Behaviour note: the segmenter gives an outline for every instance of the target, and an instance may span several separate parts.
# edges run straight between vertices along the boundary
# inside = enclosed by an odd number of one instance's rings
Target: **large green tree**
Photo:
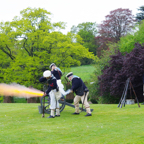
[[[10,60],[7,66],[1,67],[1,71],[3,74],[3,81],[7,83],[16,82],[27,86],[31,85],[38,89],[42,89],[41,85],[40,85],[38,80],[40,76],[42,76],[43,71],[49,68],[50,63],[54,62],[63,69],[69,67],[73,65],[80,65],[80,59],[85,57],[87,58],[94,59],[94,55],[89,52],[88,48],[85,48],[82,44],[83,42],[81,36],[70,33],[69,32],[66,36],[57,30],[65,27],[64,22],[52,23],[49,18],[50,12],[40,8],[36,9],[28,8],[20,11],[21,17],[15,17],[12,22],[6,22],[0,24],[0,51]],[[77,41],[73,43],[73,39],[77,39]]]
[[[129,34],[126,36],[121,38],[118,44],[118,45],[120,52],[124,53],[127,52],[129,53],[134,49],[135,43],[139,43],[143,45],[144,43],[144,21],[141,21],[141,24],[136,26],[135,28],[135,32],[131,34]]]
[[[77,34],[82,38],[84,43],[83,42],[83,46],[89,49],[89,52],[93,52],[94,55],[98,54],[97,53],[97,45],[95,43],[95,37],[97,34],[97,27],[96,23],[90,22],[87,22],[79,24],[76,26],[72,26],[71,31],[72,33]],[[84,59],[81,59],[82,64],[88,64],[92,62],[92,61],[86,58],[82,58]]]

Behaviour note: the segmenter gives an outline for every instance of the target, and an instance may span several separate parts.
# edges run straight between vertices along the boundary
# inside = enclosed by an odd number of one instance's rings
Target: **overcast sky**
[[[105,21],[105,16],[109,14],[109,12],[118,8],[127,8],[131,10],[133,15],[137,15],[135,14],[139,12],[137,10],[140,6],[144,5],[144,0],[0,0],[1,1],[0,6],[0,22],[3,21],[3,22],[8,21],[12,21],[13,18],[20,15],[20,11],[28,7],[35,8],[43,8],[52,13],[52,22],[60,22],[58,21],[66,22],[67,24],[66,30],[63,31],[63,33],[67,33],[71,28],[74,24],[76,27],[79,23],[88,22],[95,22],[99,25],[104,19]]]

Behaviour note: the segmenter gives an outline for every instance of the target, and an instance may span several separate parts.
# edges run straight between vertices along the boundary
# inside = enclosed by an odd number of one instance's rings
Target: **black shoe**
[[[55,117],[60,117],[60,115],[55,115]]]
[[[49,115],[51,116],[47,117],[48,118],[54,118],[56,117]]]
[[[88,114],[84,116],[92,116],[92,114],[88,113],[86,113]]]
[[[79,115],[79,113],[73,112],[75,113],[71,113],[74,115]]]

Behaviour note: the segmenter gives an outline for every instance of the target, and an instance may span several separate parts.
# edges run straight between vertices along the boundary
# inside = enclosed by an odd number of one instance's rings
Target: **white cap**
[[[71,72],[67,74],[66,77],[68,78],[73,75],[73,72]]]
[[[43,77],[50,77],[51,75],[51,71],[47,70],[43,72]]]

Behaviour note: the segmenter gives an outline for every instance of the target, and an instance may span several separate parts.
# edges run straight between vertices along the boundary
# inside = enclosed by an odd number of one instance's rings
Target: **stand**
[[[130,94],[131,92],[131,87],[135,96],[136,101],[137,99],[138,107],[140,107],[139,102],[134,89],[130,80],[130,79],[129,77],[126,81],[123,93],[122,92],[122,96],[119,102],[118,107],[122,108],[123,104],[125,108],[126,97],[127,97],[128,86],[130,86]]]

